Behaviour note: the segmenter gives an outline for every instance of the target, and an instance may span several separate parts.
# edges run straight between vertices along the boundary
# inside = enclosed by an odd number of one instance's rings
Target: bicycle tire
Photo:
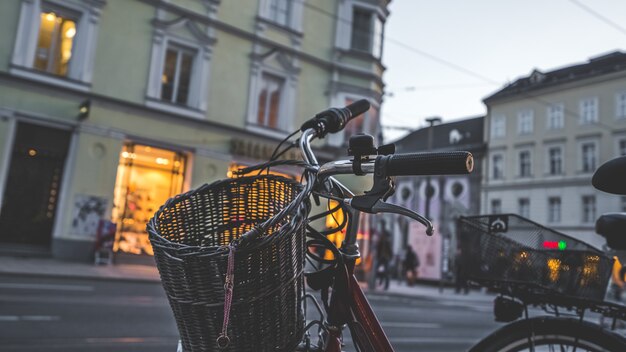
[[[530,336],[532,332],[532,342],[535,346],[535,351],[571,351],[562,347],[574,348],[578,352],[621,352],[626,351],[626,338],[612,331],[604,329],[596,324],[575,319],[558,317],[537,317],[517,321],[500,328],[479,342],[468,351],[471,352],[512,352],[529,351],[531,344]],[[551,346],[560,347],[555,349],[547,349]]]

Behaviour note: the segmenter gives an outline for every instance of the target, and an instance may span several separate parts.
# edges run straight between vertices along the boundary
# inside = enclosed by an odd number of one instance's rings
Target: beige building
[[[277,143],[319,110],[364,98],[372,102],[372,109],[352,125],[351,132],[380,133],[379,112],[383,94],[382,38],[389,0],[296,1],[282,0],[17,0],[0,2],[0,234],[0,252],[18,252],[90,261],[102,222],[113,222],[116,252],[145,257],[151,253],[145,230],[146,222],[164,201],[174,195],[229,176],[233,169],[267,160]],[[316,144],[322,160],[345,155],[343,134],[324,144]]]
[[[599,246],[603,243],[603,239],[594,234],[594,222],[603,212],[626,211],[626,199],[596,191],[589,182],[597,167],[606,161],[626,153],[626,53],[614,52],[590,59],[588,62],[546,72],[535,70],[528,76],[519,79],[485,99],[488,111],[485,121],[485,133],[488,149],[482,186],[482,213],[515,213]]]

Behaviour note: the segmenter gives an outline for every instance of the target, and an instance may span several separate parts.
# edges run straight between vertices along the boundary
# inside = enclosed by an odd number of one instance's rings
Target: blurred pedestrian
[[[468,259],[469,255],[463,255],[461,247],[459,246],[456,251],[456,257],[455,264],[456,268],[455,283],[455,293],[459,294],[462,290],[464,294],[469,294],[469,284],[467,280],[468,268],[469,264]]]
[[[390,262],[393,256],[390,239],[390,234],[386,229],[383,222],[381,237],[377,245],[376,251],[377,261],[377,275],[379,282],[379,286],[384,284],[384,288],[386,291],[389,287],[389,270]]]
[[[403,271],[404,271],[403,275],[407,282],[407,286],[412,286],[415,282],[418,276],[418,270],[420,263],[419,258],[417,254],[413,249],[411,245],[407,245],[405,257],[403,263]]]

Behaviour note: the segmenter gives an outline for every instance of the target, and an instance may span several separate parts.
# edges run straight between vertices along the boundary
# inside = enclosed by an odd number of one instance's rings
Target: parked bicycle
[[[395,191],[392,176],[466,174],[473,170],[473,158],[470,152],[422,153],[395,155],[392,146],[375,147],[373,136],[360,135],[350,139],[349,153],[353,159],[319,164],[310,142],[342,130],[349,121],[369,109],[369,103],[364,99],[343,108],[326,110],[316,115],[278,146],[273,159],[261,165],[240,170],[235,178],[220,181],[172,198],[156,213],[148,228],[162,282],[174,313],[181,338],[180,351],[303,351],[342,352],[343,329],[348,327],[355,350],[366,352],[389,352],[394,351],[354,275],[355,265],[360,256],[357,240],[360,213],[394,213],[407,216],[423,224],[428,235],[432,235],[433,227],[429,220],[411,210],[384,202]],[[355,195],[332,176],[340,174],[373,175],[373,188],[362,195]],[[343,211],[344,219],[336,228],[320,231],[312,223],[338,211]],[[301,174],[300,182],[264,172],[278,166],[296,168]],[[336,201],[331,210],[311,216],[311,198],[320,205],[320,199]],[[296,145],[300,148],[304,160],[278,160],[278,156]],[[338,249],[325,235],[345,231],[343,243]],[[304,276],[309,287],[320,292],[321,303],[304,290]],[[316,307],[320,317],[305,319],[307,304]],[[301,131],[298,141],[289,140]]]
[[[615,330],[620,320],[626,320],[626,306],[604,301],[608,281],[613,269],[613,259],[603,252],[573,238],[513,214],[495,214],[482,216],[464,217],[458,220],[459,238],[464,249],[469,280],[479,285],[500,293],[494,302],[494,313],[496,321],[509,323],[491,334],[475,345],[469,352],[556,351],[626,351],[626,338]],[[593,185],[598,189],[615,194],[626,195],[626,187],[623,176],[626,172],[626,158],[620,158],[609,162],[599,168],[593,178]],[[601,216],[596,223],[596,232],[606,238],[609,248],[626,250],[626,213],[612,213]],[[587,312],[600,313],[603,321],[612,323],[605,325],[584,319]],[[550,315],[530,316],[529,307],[540,307]]]

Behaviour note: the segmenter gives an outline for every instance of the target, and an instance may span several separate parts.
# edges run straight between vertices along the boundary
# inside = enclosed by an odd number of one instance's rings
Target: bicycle
[[[614,262],[602,252],[570,237],[513,214],[496,214],[483,216],[465,217],[458,220],[459,237],[474,257],[465,261],[470,266],[468,279],[472,282],[500,293],[494,302],[494,314],[497,321],[509,323],[483,339],[471,348],[469,352],[556,351],[626,351],[626,338],[616,330],[618,320],[626,320],[626,306],[603,300],[607,284]],[[626,171],[626,158],[619,158],[604,164],[595,173],[592,182],[597,189],[614,194],[626,195],[626,189],[620,176]],[[626,241],[622,232],[626,226],[626,213],[613,213],[600,216],[596,224],[596,233],[606,237],[608,246],[614,249],[626,249]],[[587,311],[601,314],[601,321],[611,319],[612,323],[606,326],[601,323],[584,320]],[[552,315],[531,317],[528,308],[535,306]]]
[[[420,153],[395,155],[392,145],[376,147],[372,136],[358,135],[350,139],[349,150],[352,160],[333,161],[320,165],[311,146],[312,141],[342,130],[348,122],[369,109],[368,100],[360,100],[344,108],[332,108],[317,114],[279,144],[271,160],[263,164],[239,170],[240,179],[218,181],[169,200],[147,225],[165,290],[175,315],[181,337],[180,351],[228,350],[342,352],[342,332],[347,325],[355,348],[362,352],[393,352],[392,347],[358,283],[354,273],[357,260],[360,256],[357,240],[360,213],[396,213],[412,218],[426,226],[426,235],[432,235],[433,227],[430,221],[414,211],[384,202],[394,191],[393,176],[467,174],[473,170],[473,156],[468,152]],[[373,188],[362,195],[355,195],[332,176],[340,174],[373,175]],[[302,184],[261,175],[270,168],[280,166],[300,168]],[[319,232],[309,222],[326,217],[340,209],[345,216],[337,228]],[[310,216],[310,197],[319,205],[321,198],[335,201],[337,205],[322,214]],[[277,159],[288,149],[296,146],[302,151],[303,160],[298,161]],[[310,300],[320,315],[320,319],[310,321],[305,327],[303,314]],[[325,236],[343,230],[346,234],[339,249]],[[312,290],[319,291],[324,311],[314,297],[303,290],[303,276]],[[311,271],[305,273],[303,253]],[[300,131],[298,141],[288,141]],[[252,172],[258,173],[255,177],[245,178]],[[275,197],[279,206],[271,206]],[[282,193],[269,188],[287,190]],[[300,237],[305,232],[307,241]]]

